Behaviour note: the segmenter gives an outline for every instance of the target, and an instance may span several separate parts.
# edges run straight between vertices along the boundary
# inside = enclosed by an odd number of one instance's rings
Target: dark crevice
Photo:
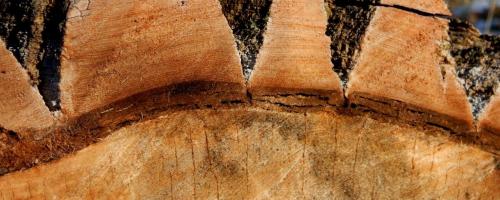
[[[294,97],[311,98],[316,98],[324,100],[328,100],[329,98],[329,97],[316,94],[298,93],[288,93],[282,94],[276,93],[278,94],[268,95],[262,95],[260,96],[267,97]]]
[[[60,77],[59,73],[60,59],[64,33],[64,27],[66,19],[66,13],[68,8],[69,0],[21,0],[17,1],[7,0],[0,0],[0,38],[4,40],[8,49],[11,51],[18,61],[27,71],[30,77],[31,83],[38,88],[48,108],[52,111],[59,110],[59,81]]]
[[[454,131],[448,127],[441,125],[437,123],[429,122],[427,122],[425,123],[431,126],[437,127],[446,131],[451,132],[449,133],[454,133]]]
[[[293,109],[297,109],[310,108],[319,107],[325,107],[329,105],[292,105],[284,103],[272,101],[267,100],[263,99],[254,99],[255,102],[267,103],[268,104],[277,106],[283,108],[288,109],[288,111],[297,111]]]
[[[243,68],[243,73],[247,81],[255,65],[257,56],[264,40],[264,34],[269,16],[270,8],[273,0],[219,0],[224,14],[234,34],[241,59],[241,63]]]
[[[350,73],[353,69],[355,64],[357,55],[359,51],[362,39],[373,16],[375,9],[376,0],[360,0],[356,1],[340,0],[325,0],[325,4],[328,15],[328,23],[326,33],[331,39],[331,57],[333,65],[333,69],[339,76],[344,87],[346,86]]]
[[[44,30],[42,34],[42,41],[40,55],[41,59],[37,66],[40,74],[40,81],[38,88],[49,110],[53,111],[60,110],[60,92],[59,88],[60,76],[60,59],[64,38],[66,20],[66,16],[69,5],[69,0],[56,0],[48,6],[46,15],[45,16]]]
[[[3,140],[8,139],[15,141],[19,141],[21,138],[19,134],[13,131],[5,129],[5,128],[0,127],[0,136],[1,134],[0,138]]]
[[[499,84],[500,78],[500,36],[481,35],[478,30],[473,27],[470,23],[461,21],[453,18],[450,22],[449,34],[451,41],[451,53],[454,58],[457,65],[456,69],[459,80],[464,87],[472,107],[474,117],[477,119],[490,100]]]
[[[0,158],[7,157],[12,153],[10,147],[15,144],[18,143],[21,139],[20,135],[14,131],[8,130],[2,127],[0,127]],[[0,165],[0,176],[9,172],[12,170],[8,167]]]

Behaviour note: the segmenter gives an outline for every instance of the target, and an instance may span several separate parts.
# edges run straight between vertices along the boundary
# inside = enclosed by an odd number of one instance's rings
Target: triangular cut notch
[[[273,0],[219,0],[224,14],[232,30],[235,37],[242,64],[244,76],[248,80],[256,62],[256,58],[263,43],[264,37],[263,35],[265,31],[269,15],[270,8]]]
[[[359,52],[361,41],[372,18],[376,7],[371,4],[375,3],[371,1],[359,1],[354,2],[342,0],[325,0],[325,5],[328,16],[328,23],[326,33],[331,39],[331,60],[333,64],[333,69],[339,76],[344,87],[345,88],[348,82],[350,72],[353,70],[357,56],[357,52]]]

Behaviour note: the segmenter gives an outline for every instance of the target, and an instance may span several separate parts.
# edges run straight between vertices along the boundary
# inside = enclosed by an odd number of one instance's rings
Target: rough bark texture
[[[476,118],[481,114],[495,92],[500,82],[500,38],[496,36],[480,35],[478,30],[468,23],[457,20],[451,20],[450,24],[451,52],[457,64],[457,75],[461,80],[467,93],[469,100],[473,107],[473,113]]]
[[[272,2],[272,0],[219,0],[221,4],[223,12],[233,32],[237,46],[239,51],[244,74],[246,79],[248,80],[252,71],[254,68],[257,56],[263,43],[264,37],[263,35],[266,29],[266,25],[269,17],[269,13]]]
[[[344,1],[326,0],[327,11],[329,18],[326,34],[331,37],[332,42],[331,47],[331,57],[333,65],[333,69],[339,76],[344,87],[346,86],[349,79],[349,75],[356,63],[361,41],[372,18],[375,8],[374,4],[377,1],[357,1],[354,3],[350,1]]]
[[[59,87],[60,79],[60,72],[61,58],[66,22],[66,17],[69,6],[69,0],[51,0],[49,5],[46,6],[46,11],[44,14],[43,32],[42,33],[40,47],[40,52],[38,55],[38,61],[37,68],[39,71],[39,81],[38,88],[48,108],[52,111],[57,111],[61,109],[60,104],[60,91]]]
[[[29,51],[29,45],[32,41],[35,34],[33,29],[36,29],[34,24],[35,18],[35,9],[31,0],[14,1],[2,0],[0,3],[0,36],[5,42],[7,47],[14,55],[21,64],[26,67],[27,58]],[[30,69],[32,77],[37,77],[37,74]]]
[[[39,1],[25,0],[18,1],[2,0],[0,3],[0,39],[4,40],[8,48],[14,55],[23,67],[27,69],[30,77],[30,83],[38,88],[46,104],[52,112],[60,109],[59,90],[59,78],[60,57],[67,11],[69,4],[69,0],[43,0]]]

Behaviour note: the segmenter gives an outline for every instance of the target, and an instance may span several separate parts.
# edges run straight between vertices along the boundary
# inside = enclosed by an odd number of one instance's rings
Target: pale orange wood
[[[209,103],[245,98],[244,79],[234,39],[217,0],[182,1],[172,0],[159,1],[155,0],[94,0],[90,2],[80,1],[71,8],[67,24],[62,63],[61,76],[62,109],[67,116],[71,117],[92,111],[134,95],[148,92],[154,90],[162,95],[152,100],[158,105],[169,104]],[[125,100],[134,104],[136,98]],[[179,95],[183,98],[176,99]]]
[[[431,17],[426,17],[393,8],[384,8],[380,7],[376,12],[363,41],[358,62],[350,77],[347,94],[351,102],[385,113],[402,118],[419,121],[424,121],[452,129],[460,132],[473,130],[473,119],[470,106],[463,88],[457,80],[453,66],[449,62],[449,57],[445,48],[448,38],[448,21]]]
[[[479,123],[479,131],[482,137],[482,141],[488,145],[492,145],[498,149],[500,149],[500,88],[497,88],[496,95],[491,97],[492,98],[488,106],[486,107],[484,112],[480,118]]]
[[[27,71],[22,68],[10,51],[7,50],[4,43],[0,41],[0,116],[0,127],[10,130],[20,132],[44,129],[54,125],[54,118],[44,103],[41,96],[36,88],[31,85]]]
[[[229,110],[215,110],[207,109],[182,111],[166,114],[156,119],[135,124],[116,131],[99,143],[60,160],[0,177],[0,199],[93,199],[97,198],[126,199],[344,199],[493,199],[500,194],[498,162],[494,155],[450,139],[443,130],[424,129],[396,123],[389,123],[375,120],[367,115],[352,116],[323,112],[316,112],[307,114],[278,112],[255,109],[236,108]]]
[[[445,0],[381,0],[381,3],[387,5],[394,5],[401,6],[421,11],[426,12],[432,14],[451,15],[451,13],[448,8],[446,3]]]
[[[328,104],[339,105],[343,103],[342,91],[339,77],[333,72],[330,53],[331,40],[325,35],[327,18],[323,0],[275,0],[271,7],[270,16],[264,38],[264,43],[257,59],[255,69],[250,79],[249,90],[255,100],[262,100],[299,106]]]

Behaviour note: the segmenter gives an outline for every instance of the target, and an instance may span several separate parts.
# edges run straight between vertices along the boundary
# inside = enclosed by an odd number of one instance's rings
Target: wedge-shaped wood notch
[[[0,89],[1,93],[0,98],[0,127],[14,131],[20,132],[27,131],[44,129],[53,125],[54,119],[48,109],[45,105],[39,93],[30,83],[29,77],[27,73],[17,61],[10,51],[7,50],[4,43],[0,40]]]
[[[232,34],[217,0],[182,1],[172,0],[159,1],[149,0],[144,1],[132,0],[93,0],[90,5],[87,1],[80,1],[72,7],[69,13],[63,52],[61,81],[62,109],[66,115],[75,116],[108,106],[106,111],[115,111],[141,105],[149,107],[184,104],[210,104],[239,101],[246,97],[243,77],[238,55]],[[141,101],[154,102],[148,104]],[[109,106],[115,104],[120,106]]]
[[[327,19],[323,0],[273,0],[270,17],[264,39],[264,43],[257,60],[255,69],[250,79],[250,92],[254,100],[296,106],[338,105],[343,103],[343,98],[340,80],[331,68],[330,49],[330,40],[325,34]]]
[[[461,132],[473,130],[473,120],[470,107],[464,90],[457,80],[454,69],[447,57],[448,52],[444,48],[448,39],[448,21],[432,17],[427,17],[393,8],[380,7],[377,10],[364,38],[358,63],[351,75],[347,93],[349,99],[353,103],[408,120],[423,121]]]
[[[479,129],[481,137],[482,142],[492,146],[496,148],[496,149],[500,149],[500,87],[496,90],[496,95],[492,97],[491,101],[487,107],[481,118],[479,122]]]
[[[432,14],[445,15],[451,15],[446,3],[444,0],[381,0],[381,4],[394,6],[398,6],[415,10]]]

